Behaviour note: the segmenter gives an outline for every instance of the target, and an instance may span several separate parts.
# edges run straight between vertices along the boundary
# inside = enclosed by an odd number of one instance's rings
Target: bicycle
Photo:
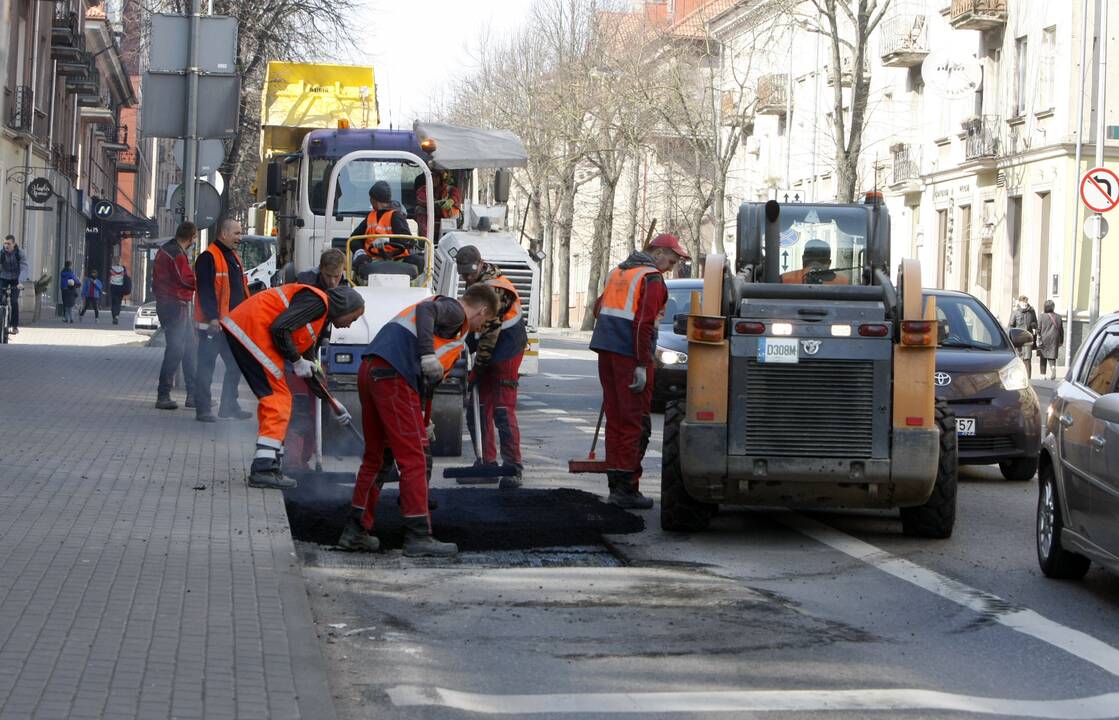
[[[11,311],[8,300],[9,292],[16,292],[14,286],[9,288],[6,284],[0,291],[0,344],[7,344],[9,341],[10,328],[9,327],[9,316]]]

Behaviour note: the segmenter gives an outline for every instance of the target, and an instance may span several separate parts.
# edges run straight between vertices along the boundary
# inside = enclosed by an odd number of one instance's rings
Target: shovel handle
[[[596,455],[595,455],[600,432],[604,416],[604,402],[600,406],[600,410],[596,424],[595,431],[593,436],[591,449],[589,455],[589,459],[595,459]]]

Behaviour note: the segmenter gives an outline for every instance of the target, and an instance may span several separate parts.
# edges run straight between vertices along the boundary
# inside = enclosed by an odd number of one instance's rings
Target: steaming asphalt
[[[656,509],[642,513],[644,531],[608,536],[609,549],[580,533],[575,547],[520,551],[503,548],[465,553],[461,563],[440,565],[404,559],[394,550],[373,557],[343,553],[312,543],[299,543],[304,572],[340,718],[603,717],[624,713],[636,717],[1028,717],[1061,718],[1119,717],[1119,578],[1095,568],[1079,582],[1047,581],[1036,568],[1033,532],[1036,483],[1006,483],[994,467],[963,471],[957,532],[947,542],[905,538],[891,513],[805,515],[773,510],[723,509],[708,532],[688,537],[661,533]],[[566,475],[566,461],[588,450],[599,398],[593,355],[578,340],[545,336],[540,375],[522,381],[521,415],[527,490],[566,488],[602,494],[604,477]],[[643,490],[658,497],[660,436],[658,415]],[[579,512],[558,514],[533,506],[534,519],[561,527],[581,524]],[[478,537],[502,535],[491,515]],[[447,503],[455,496],[452,481],[437,480]],[[464,464],[465,459],[437,459],[435,478],[442,466]],[[353,464],[343,462],[327,469],[352,472]]]

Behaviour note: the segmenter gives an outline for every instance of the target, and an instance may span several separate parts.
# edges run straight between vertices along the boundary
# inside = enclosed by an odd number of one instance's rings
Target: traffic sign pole
[[[1103,167],[1104,157],[1106,114],[1106,86],[1107,82],[1106,65],[1107,56],[1108,6],[1111,0],[1103,0],[1098,3],[1097,41],[1098,45],[1097,104],[1095,163],[1097,167]],[[1103,221],[1097,221],[1092,246],[1091,271],[1091,281],[1089,299],[1089,321],[1094,324],[1099,317],[1100,297],[1100,278],[1102,257]]]
[[[198,64],[198,41],[200,21],[200,0],[190,0],[190,30],[187,74],[188,86],[186,136],[184,140],[184,163],[183,172],[184,194],[184,219],[194,220],[196,206],[196,191],[195,180],[197,173],[197,153],[198,149],[197,126],[199,69]],[[205,250],[205,246],[200,246],[199,251]]]

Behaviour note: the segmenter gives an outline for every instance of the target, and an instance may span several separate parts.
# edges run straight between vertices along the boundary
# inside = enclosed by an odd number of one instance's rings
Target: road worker
[[[459,249],[455,256],[457,270],[467,288],[481,283],[494,290],[498,298],[498,309],[495,317],[467,341],[475,347],[474,368],[470,383],[478,393],[482,428],[483,463],[496,464],[498,451],[495,433],[500,442],[500,452],[503,464],[515,470],[515,474],[502,476],[498,487],[508,489],[521,487],[523,472],[520,445],[520,435],[516,412],[519,370],[528,341],[527,330],[518,291],[511,281],[501,273],[497,266],[484,262],[477,247],[468,244]],[[475,432],[472,413],[467,412],[471,433]]]
[[[217,357],[221,356],[225,369],[217,417],[247,420],[252,414],[238,405],[238,385],[241,375],[220,326],[220,320],[227,315],[250,295],[248,285],[237,250],[241,242],[242,230],[240,222],[229,217],[219,221],[216,242],[210,243],[204,252],[200,253],[194,265],[196,284],[194,315],[198,344],[195,380],[194,384],[196,421],[215,422],[216,418],[212,411],[211,385]]]
[[[654,356],[657,326],[669,297],[663,274],[672,270],[680,260],[691,258],[676,236],[665,233],[655,237],[643,251],[634,252],[608,275],[603,294],[596,300],[595,311],[596,321],[590,345],[598,354],[598,367],[606,419],[605,442],[610,504],[629,509],[649,509],[654,501],[640,493],[639,482],[642,472],[642,463],[651,433],[651,410]]]
[[[433,189],[434,216],[436,221],[434,240],[437,243],[442,233],[442,220],[458,218],[461,214],[462,198],[461,192],[454,182],[453,176],[448,170],[436,170],[432,169]],[[427,236],[427,197],[428,193],[426,184],[417,186],[416,195],[416,209],[415,213],[420,235]]]
[[[364,274],[372,272],[383,272],[389,268],[382,266],[377,268],[376,263],[397,261],[408,264],[404,267],[410,278],[414,278],[425,269],[422,257],[412,251],[411,241],[403,238],[366,237],[359,248],[355,249],[354,262],[355,270]],[[384,180],[373,183],[369,192],[371,210],[350,237],[385,235],[412,235],[405,212],[394,205],[390,185]],[[361,266],[367,263],[375,264],[362,271]]]
[[[284,362],[291,363],[294,375],[305,379],[312,376],[318,344],[327,321],[338,327],[349,327],[364,311],[364,303],[360,295],[350,287],[339,287],[326,291],[310,285],[287,284],[258,293],[241,304],[221,321],[233,355],[250,388],[258,398],[258,436],[248,484],[254,487],[295,488],[295,481],[281,474],[281,456],[292,409],[292,394],[284,378]],[[349,414],[344,407],[336,419],[343,424],[349,421]]]
[[[400,504],[405,530],[403,551],[406,556],[450,557],[458,553],[455,544],[439,542],[432,537],[428,503],[425,450],[429,442],[421,399],[427,386],[438,384],[450,373],[460,355],[468,332],[480,330],[497,312],[497,297],[487,285],[478,284],[467,289],[460,300],[438,295],[407,307],[381,329],[364,351],[358,375],[358,389],[361,400],[365,449],[352,500],[354,511],[339,540],[339,546],[352,550],[377,551],[381,545],[372,532],[380,488],[376,480],[382,465],[385,446],[391,447],[400,475]]]
[[[813,284],[846,285],[850,284],[848,279],[831,270],[831,246],[823,240],[814,239],[806,242],[802,254],[802,268],[783,273],[780,280],[784,284]]]

